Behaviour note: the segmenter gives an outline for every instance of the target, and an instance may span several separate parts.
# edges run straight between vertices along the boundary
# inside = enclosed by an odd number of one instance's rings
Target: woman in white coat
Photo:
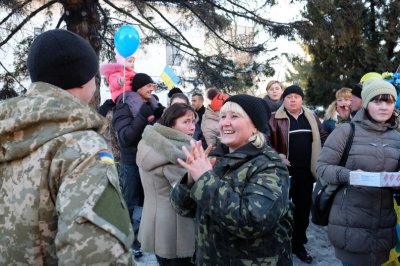
[[[177,164],[177,158],[186,157],[182,151],[182,146],[190,147],[190,141],[194,135],[196,120],[196,111],[189,105],[181,103],[176,103],[167,108],[160,120],[153,126],[147,126],[144,131],[142,138],[138,146],[137,161],[144,190],[145,196],[141,224],[138,237],[141,243],[141,247],[143,251],[155,253],[158,261],[161,266],[166,265],[192,265],[191,261],[195,248],[195,234],[194,219],[183,217],[177,214],[170,203],[169,196],[170,191],[173,185],[185,175],[187,171]]]

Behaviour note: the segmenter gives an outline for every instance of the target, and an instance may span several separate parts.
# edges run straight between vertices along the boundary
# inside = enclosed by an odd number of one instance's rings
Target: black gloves
[[[152,122],[154,120],[154,116],[153,111],[150,105],[146,102],[144,103],[143,103],[139,111],[139,115],[148,122]]]
[[[162,104],[158,103],[158,105],[157,109],[154,110],[154,115],[156,120],[158,120],[162,115],[165,109],[165,108]]]

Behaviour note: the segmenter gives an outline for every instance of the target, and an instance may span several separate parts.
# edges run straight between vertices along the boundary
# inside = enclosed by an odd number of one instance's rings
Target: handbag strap
[[[345,149],[343,153],[340,161],[339,166],[345,166],[346,163],[348,158],[349,152],[351,148],[354,136],[355,128],[355,126],[353,122],[350,122],[350,124],[351,128],[349,133],[350,133],[346,143]]]

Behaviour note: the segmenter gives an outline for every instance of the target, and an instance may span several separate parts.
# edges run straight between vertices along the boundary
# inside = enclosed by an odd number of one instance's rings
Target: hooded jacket
[[[205,113],[204,113],[201,125],[201,129],[203,133],[203,135],[206,141],[207,145],[213,145],[213,147],[217,147],[215,146],[220,143],[219,136],[220,136],[219,127],[219,111],[214,111],[208,106],[206,109]]]
[[[177,158],[183,159],[186,157],[182,150],[182,145],[189,149],[191,137],[175,129],[164,126],[157,123],[153,126],[147,126],[143,133],[142,139],[138,144],[137,162],[144,191],[145,197],[139,233],[139,238],[142,250],[154,253],[160,257],[169,259],[174,258],[192,257],[194,253],[195,237],[195,227],[193,218],[182,217],[174,210],[169,199],[170,190],[188,171],[177,164]]]
[[[354,138],[345,167],[338,166],[340,160],[343,153],[350,130],[350,124],[346,123],[339,126],[329,136],[322,150],[317,169],[318,175],[325,184],[342,185],[336,193],[329,218],[328,235],[338,258],[353,265],[380,265],[389,258],[389,251],[395,245],[397,236],[395,227],[397,219],[394,209],[392,192],[390,188],[384,188],[349,185],[349,173],[353,170],[359,170],[371,172],[397,172],[399,168],[400,148],[400,134],[395,130],[397,123],[390,123],[380,124],[369,119],[364,109],[360,109],[352,120],[355,126]]]
[[[184,179],[172,189],[171,200],[176,210],[182,215],[195,217],[196,225],[196,265],[292,265],[291,243],[292,221],[289,198],[289,189],[288,170],[277,153],[266,145],[258,149],[249,143],[229,154],[228,147],[221,144],[213,152],[213,156],[217,156],[217,161],[212,170],[206,172],[189,188]]]
[[[35,265],[77,265],[103,263],[116,264],[132,264],[132,257],[129,251],[133,236],[128,213],[119,190],[117,173],[107,146],[100,134],[105,129],[105,119],[73,95],[63,90],[46,83],[38,82],[32,84],[26,95],[0,102],[0,244],[0,265],[26,264]]]
[[[124,65],[116,63],[108,63],[110,64],[105,64],[100,67],[100,74],[105,76],[110,90],[111,96],[113,101],[116,102],[118,98],[122,93],[132,91],[132,79],[136,73],[132,69],[128,68],[124,68]],[[123,86],[119,84],[118,79],[120,78],[124,78],[125,82]]]

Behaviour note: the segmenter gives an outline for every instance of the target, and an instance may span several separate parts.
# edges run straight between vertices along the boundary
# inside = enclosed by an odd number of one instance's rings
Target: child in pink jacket
[[[117,63],[113,63],[103,64],[100,68],[100,74],[105,76],[110,89],[111,95],[112,100],[116,103],[119,96],[124,92],[132,91],[131,83],[133,78],[136,73],[134,71],[134,67],[135,57],[131,56],[125,59],[120,55],[116,52],[115,58]],[[125,72],[124,69],[124,64],[125,66]]]

